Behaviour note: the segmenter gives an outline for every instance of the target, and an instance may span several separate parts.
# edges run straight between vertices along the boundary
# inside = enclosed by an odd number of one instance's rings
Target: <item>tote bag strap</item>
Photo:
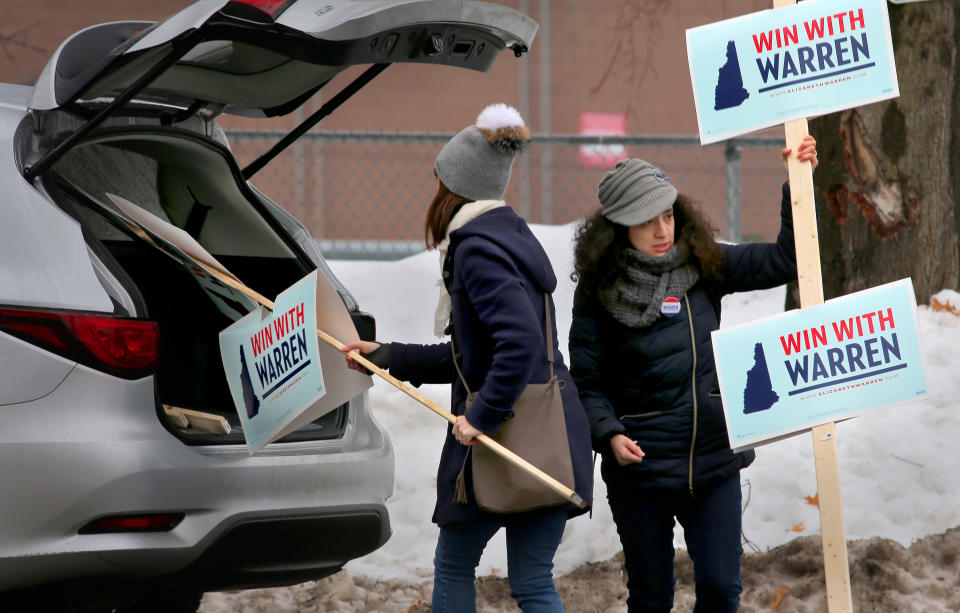
[[[554,378],[554,356],[551,312],[548,293],[544,293],[545,323],[545,332],[547,356],[550,370],[550,379]],[[462,372],[458,362],[454,342],[454,337],[451,332],[451,349],[453,356],[453,362],[459,377],[467,393],[467,397],[472,393]]]

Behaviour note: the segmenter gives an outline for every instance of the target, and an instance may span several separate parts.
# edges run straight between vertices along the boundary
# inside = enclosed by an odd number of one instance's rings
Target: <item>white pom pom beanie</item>
[[[503,104],[494,104],[485,108],[477,118],[476,123],[463,129],[444,145],[436,159],[435,168],[438,177],[443,184],[454,193],[474,201],[502,199],[509,181],[514,157],[529,143],[530,133],[517,109]]]

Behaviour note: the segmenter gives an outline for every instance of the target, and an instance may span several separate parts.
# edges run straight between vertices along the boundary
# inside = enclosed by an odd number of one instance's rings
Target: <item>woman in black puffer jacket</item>
[[[731,245],[715,242],[713,228],[687,197],[680,195],[660,169],[642,160],[628,159],[606,174],[597,192],[602,208],[578,230],[573,278],[577,285],[570,336],[571,372],[590,420],[593,447],[602,457],[601,471],[625,555],[629,612],[670,612],[674,600],[673,533],[675,519],[683,526],[687,549],[694,563],[697,603],[694,612],[736,612],[741,590],[741,495],[739,471],[754,460],[753,450],[735,454],[729,447],[710,336],[719,326],[721,296],[731,293],[776,287],[797,278],[789,189],[785,183],[781,205],[781,229],[776,242]],[[796,152],[798,159],[816,165],[815,142],[808,135]],[[792,151],[782,150],[784,162]]]

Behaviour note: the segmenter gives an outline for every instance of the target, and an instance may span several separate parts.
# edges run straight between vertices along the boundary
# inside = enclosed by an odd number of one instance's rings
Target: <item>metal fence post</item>
[[[732,242],[738,242],[742,241],[741,220],[742,186],[741,181],[741,150],[734,139],[726,141],[725,150],[724,148],[726,189],[726,213],[727,239]]]
[[[540,0],[539,7],[540,27],[538,32],[539,38],[539,47],[547,51],[540,54],[540,122],[541,132],[548,135],[552,134],[552,95],[550,50],[551,46],[550,39],[551,30],[550,23],[550,0]],[[547,224],[553,223],[553,151],[550,144],[546,144],[541,154],[541,187],[542,223]]]
[[[292,171],[293,177],[293,195],[295,202],[303,203],[307,201],[306,195],[314,190],[307,190],[306,148],[309,144],[304,141],[295,142],[291,148],[294,159]],[[299,124],[304,118],[304,112],[302,107],[294,111],[294,121]]]
[[[518,161],[519,171],[519,176],[515,183],[519,185],[521,195],[519,201],[514,204],[523,218],[529,220],[532,214],[532,178],[530,154],[520,156]],[[521,115],[529,125],[530,117],[530,72],[527,58],[523,58],[518,64],[518,88],[519,110]],[[519,0],[518,9],[521,13],[530,14],[529,0]]]

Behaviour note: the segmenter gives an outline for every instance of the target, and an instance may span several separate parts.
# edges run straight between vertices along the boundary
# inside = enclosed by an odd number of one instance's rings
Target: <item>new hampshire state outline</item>
[[[762,345],[761,343],[756,343],[754,347],[754,364],[747,372],[747,377],[744,392],[744,413],[748,414],[768,410],[779,400],[779,396],[773,389]]]
[[[715,101],[714,110],[720,110],[738,106],[749,97],[749,93],[744,87],[735,43],[731,40],[727,42],[726,53],[726,63],[719,69],[717,84],[715,88]]]

